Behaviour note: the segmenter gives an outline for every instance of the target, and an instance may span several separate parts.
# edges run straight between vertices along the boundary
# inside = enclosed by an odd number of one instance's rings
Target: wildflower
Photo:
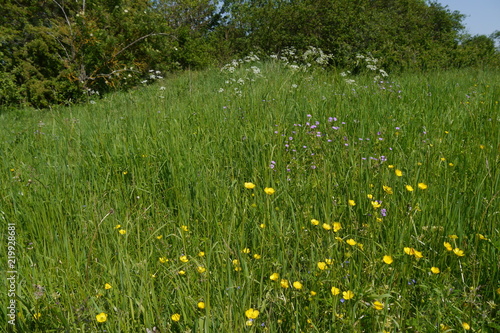
[[[245,182],[244,185],[244,187],[248,189],[252,189],[255,188],[256,185],[250,182]]]
[[[201,301],[197,303],[197,307],[200,309],[205,309],[205,303]]]
[[[261,255],[259,254],[255,254],[254,253],[253,258],[257,260],[261,259]]]
[[[348,290],[348,291],[343,292],[343,298],[346,300],[352,299],[354,297],[354,293],[352,291]]]
[[[372,194],[368,194],[367,197],[367,198],[371,200],[372,198],[373,200],[373,195]]]
[[[107,317],[108,315],[104,313],[99,313],[101,314],[96,315],[96,318],[97,322],[102,323],[106,322],[107,321]]]
[[[403,173],[401,170],[397,169],[395,171],[396,176],[400,177],[404,174]]]
[[[303,288],[303,284],[301,282],[297,281],[294,281],[296,282],[292,282],[294,283],[292,284],[294,288],[299,290]]]
[[[414,190],[412,186],[410,185],[405,185],[406,190],[411,192],[412,191]]]
[[[275,190],[272,188],[266,187],[264,190],[265,193],[269,195],[271,195],[275,193]]]
[[[198,266],[197,269],[198,273],[200,273],[200,274],[205,272],[206,270],[207,269],[202,266]]]
[[[247,325],[245,326],[252,326],[253,324],[253,319],[248,319],[250,320],[247,320],[245,324]]]
[[[333,296],[340,294],[340,289],[335,287],[332,287],[331,290],[332,295],[335,295]]]
[[[394,260],[393,260],[392,256],[385,255],[383,258],[384,263],[388,264],[388,265],[392,264]]]
[[[119,224],[115,226],[115,229],[120,229],[121,227],[121,225]]]
[[[465,322],[464,323],[463,321],[462,326],[465,330],[470,330],[471,328],[469,324]]]
[[[151,274],[151,276],[150,274],[151,278],[156,278],[157,277],[156,274]]]
[[[461,257],[464,256],[465,256],[464,251],[458,248],[454,248],[456,249],[453,249],[453,251],[456,255]]]
[[[452,251],[453,249],[450,243],[446,242],[443,243],[443,244],[447,251]]]
[[[205,256],[205,252],[201,251],[198,253],[199,258],[200,257],[204,257]]]
[[[310,295],[312,296],[316,296],[317,294],[318,293],[314,291],[310,291]]]
[[[384,308],[384,304],[378,301],[374,301],[376,302],[373,302],[373,305],[374,309],[378,310],[382,310]]]
[[[269,278],[271,279],[269,280],[276,281],[279,279],[279,274],[277,273],[273,273]]]
[[[320,222],[319,221],[315,219],[311,219],[311,224],[315,225],[315,226],[319,225]]]
[[[355,206],[356,204],[354,200],[348,200],[348,205],[351,206]]]
[[[352,246],[356,245],[357,243],[354,239],[350,238],[352,239],[349,239],[345,242],[348,244]]]
[[[183,255],[179,257],[179,260],[184,263],[187,263],[189,260],[186,255]]]
[[[327,264],[324,262],[319,262],[318,261],[317,266],[320,270],[324,270],[328,268]]]
[[[333,259],[325,259],[325,263],[328,265],[332,265],[334,261]]]
[[[423,258],[423,256],[422,252],[415,250],[414,251],[414,257],[418,259]]]
[[[122,229],[120,231],[119,229],[119,233],[122,235],[125,235],[126,234],[126,230]]]
[[[182,225],[181,228],[183,231],[187,232],[189,230],[187,226],[186,225]]]
[[[481,234],[477,234],[480,240],[488,240],[488,238]]]
[[[34,313],[33,316],[34,319],[37,320],[41,317],[41,313]]]
[[[383,189],[387,194],[393,194],[393,191],[391,187],[385,185],[384,184]]]
[[[244,248],[242,251],[242,253],[249,254],[251,252],[249,248]]]
[[[331,230],[332,228],[332,226],[330,224],[326,223],[325,223],[322,225],[323,229],[327,230]]]
[[[388,165],[388,168],[393,169],[394,167],[394,165]]]
[[[107,291],[108,290],[112,288],[112,286],[108,283],[106,283],[104,287]]]
[[[458,236],[456,235],[449,235],[448,237],[451,239],[458,239]]]
[[[337,232],[342,229],[341,223],[337,222],[334,222],[333,225],[333,231],[336,232]]]
[[[418,188],[422,190],[424,190],[428,188],[428,186],[424,183],[418,183]]]
[[[172,321],[177,322],[180,320],[181,316],[180,314],[176,313],[171,316]]]
[[[246,311],[245,312],[246,317],[249,319],[256,319],[258,317],[259,313],[260,312],[256,309],[251,308]]]
[[[440,273],[440,269],[437,267],[431,267],[430,271],[434,274],[438,274]]]
[[[442,157],[439,159],[442,161],[446,161],[446,158]]]
[[[284,279],[283,278],[280,282],[280,285],[281,287],[287,289],[285,288],[289,288],[289,284],[288,280]]]
[[[187,273],[183,270],[181,270],[177,272],[179,273],[177,274],[181,275],[185,275]]]
[[[479,145],[480,150],[481,149],[484,149],[485,147],[485,146],[481,144],[482,145]]]
[[[163,235],[160,235],[156,237],[158,240],[162,239],[163,237]]]
[[[233,269],[237,272],[238,272],[242,270],[243,269],[239,266],[238,266]]]

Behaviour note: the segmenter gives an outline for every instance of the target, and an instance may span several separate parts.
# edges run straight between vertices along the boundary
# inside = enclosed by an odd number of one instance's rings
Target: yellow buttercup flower
[[[440,273],[440,269],[437,267],[431,267],[431,269],[430,269],[433,274],[438,274]]]
[[[341,223],[339,222],[334,222],[333,225],[333,231],[336,232],[337,232],[342,229]]]
[[[201,273],[199,274],[206,272],[206,268],[202,266],[198,266],[197,269],[198,273]]]
[[[163,235],[158,235],[160,236],[155,237],[160,240],[161,239],[163,238]]]
[[[465,256],[464,251],[458,248],[454,248],[456,249],[453,249],[453,251],[456,255],[461,257],[464,256]]]
[[[318,262],[317,265],[320,270],[324,270],[328,268],[327,264],[324,262]]]
[[[200,257],[204,257],[205,256],[205,252],[201,251],[198,253],[199,258]]]
[[[488,238],[481,234],[477,234],[479,238],[479,239],[484,240],[488,240]]]
[[[397,169],[395,171],[396,176],[400,177],[403,176],[403,172],[401,170]]]
[[[311,219],[311,224],[316,226],[319,225],[320,222],[319,221],[315,219]]]
[[[33,316],[34,319],[36,320],[40,319],[41,315],[41,313],[34,313]]]
[[[356,204],[354,200],[348,200],[348,205],[351,206],[355,206]]]
[[[249,248],[244,248],[242,251],[242,253],[249,254],[251,252]]]
[[[374,309],[378,310],[382,310],[384,308],[384,304],[378,301],[374,301],[376,302],[373,302],[373,305]]]
[[[106,290],[110,289],[113,287],[108,283],[106,283],[104,287]]]
[[[458,236],[456,235],[449,235],[448,237],[451,239],[458,239]]]
[[[385,185],[384,184],[383,189],[387,194],[393,194],[393,191],[391,187]]]
[[[165,263],[168,262],[168,259],[165,257],[160,257],[159,260],[161,263]]]
[[[288,280],[284,279],[283,278],[280,282],[280,286],[283,288],[289,288],[289,284]]]
[[[332,295],[335,295],[333,296],[340,294],[340,289],[335,287],[332,287],[331,290]]]
[[[121,235],[125,235],[126,234],[126,230],[122,229],[120,229],[119,232]]]
[[[271,195],[275,193],[275,190],[272,188],[268,187],[267,186],[264,190],[265,193],[269,195]]]
[[[183,226],[182,224],[181,229],[186,232],[189,231],[188,226],[184,225]]]
[[[352,291],[348,290],[348,291],[343,292],[343,298],[346,300],[352,299],[354,297],[354,293]]]
[[[332,226],[331,225],[327,223],[323,223],[322,228],[323,226],[323,229],[327,230],[331,230],[332,228]]]
[[[318,294],[314,291],[310,291],[310,295],[313,296],[317,295]]]
[[[372,194],[368,194],[367,197],[367,198],[371,200],[372,198],[373,200],[373,195]]]
[[[187,263],[189,260],[187,256],[185,255],[183,255],[179,257],[179,260],[184,263]]]
[[[273,273],[269,278],[271,279],[269,280],[276,281],[279,279],[279,274],[277,273]]]
[[[108,315],[105,313],[101,313],[97,315],[96,314],[96,318],[97,322],[102,323],[106,322],[107,320]]]
[[[414,191],[413,187],[410,185],[405,185],[406,190],[412,192],[410,191]]]
[[[121,225],[119,224],[115,226],[115,229],[120,229],[121,227]]]
[[[428,186],[424,183],[418,183],[418,188],[422,190],[424,190],[428,188]]]
[[[294,281],[296,282],[292,282],[294,283],[292,284],[294,288],[299,290],[303,288],[303,284],[301,282],[297,281]]]
[[[197,307],[200,309],[205,309],[205,303],[201,301],[197,303]]]
[[[381,207],[381,204],[379,202],[375,201],[371,201],[372,206],[375,210],[376,209]]]
[[[462,325],[463,329],[468,330],[472,329],[471,328],[469,324],[465,322],[463,322]]]
[[[453,249],[450,243],[446,242],[443,243],[443,244],[446,249],[446,250],[450,251],[454,250]]]
[[[180,321],[181,317],[181,315],[177,313],[173,314],[171,317],[172,321],[176,322]]]
[[[328,265],[332,265],[334,261],[333,259],[327,258],[329,259],[325,259],[326,264]]]
[[[261,259],[261,255],[259,254],[255,254],[254,253],[253,258],[257,260]]]
[[[392,256],[386,255],[383,258],[384,263],[385,263],[389,265],[392,264],[394,260],[393,260]]]
[[[256,185],[250,182],[245,182],[244,185],[244,187],[248,189],[252,189],[255,188]]]
[[[246,317],[249,319],[256,319],[258,316],[260,312],[256,309],[251,308],[246,311],[245,312]]]
[[[177,274],[181,275],[185,275],[187,273],[183,270],[181,270],[177,272],[179,273]]]

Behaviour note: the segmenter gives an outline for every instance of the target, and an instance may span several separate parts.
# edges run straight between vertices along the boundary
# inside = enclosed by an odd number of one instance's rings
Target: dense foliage
[[[258,51],[264,54],[278,53],[289,46],[304,50],[309,46],[318,47],[334,55],[331,65],[342,67],[359,53],[370,53],[381,60],[384,68],[391,70],[417,70],[484,65],[498,66],[500,60],[492,38],[485,36],[461,37],[463,15],[449,10],[435,2],[419,0],[257,0],[253,1],[241,0],[138,0],[87,1],[41,0],[5,0],[0,20],[0,106],[11,105],[46,107],[54,103],[71,103],[92,94],[131,87],[173,70],[203,68],[215,63],[222,63],[234,55],[240,55]]]

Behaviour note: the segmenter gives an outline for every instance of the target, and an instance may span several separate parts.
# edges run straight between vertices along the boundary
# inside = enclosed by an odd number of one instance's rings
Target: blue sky
[[[500,0],[436,0],[441,4],[448,7],[449,10],[454,11],[456,10],[465,15],[466,15],[464,21],[467,31],[472,35],[482,34],[488,36],[496,30],[500,30]]]

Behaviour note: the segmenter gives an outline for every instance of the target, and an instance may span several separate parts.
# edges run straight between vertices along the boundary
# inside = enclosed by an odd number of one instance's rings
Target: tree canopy
[[[412,0],[207,0],[99,0],[94,1],[36,0],[5,0],[0,22],[0,105],[27,105],[37,107],[46,107],[54,103],[71,103],[96,93],[103,93],[115,89],[125,89],[175,70],[202,68],[227,61],[231,57],[256,52],[264,54],[277,53],[289,47],[304,49],[310,46],[321,48],[334,56],[331,65],[341,67],[359,53],[369,53],[379,58],[387,70],[423,70],[491,64],[497,67],[500,62],[493,38],[485,36],[463,36],[462,13],[452,12],[434,1]]]

